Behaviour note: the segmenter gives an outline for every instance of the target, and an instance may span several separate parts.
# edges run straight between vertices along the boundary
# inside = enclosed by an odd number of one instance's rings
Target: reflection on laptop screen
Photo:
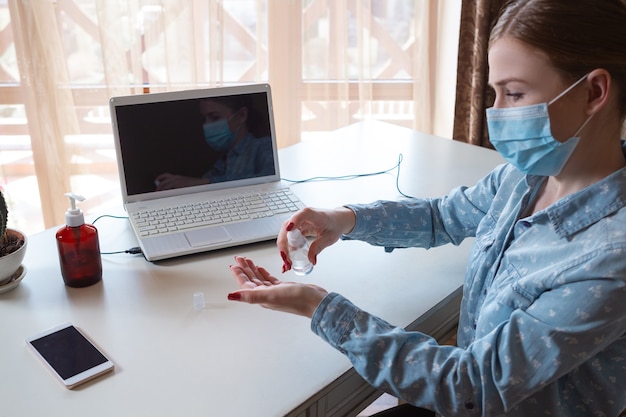
[[[276,175],[270,113],[266,91],[240,94],[212,97],[197,97],[175,100],[117,105],[115,112],[120,155],[123,165],[123,174],[128,196],[200,185]]]

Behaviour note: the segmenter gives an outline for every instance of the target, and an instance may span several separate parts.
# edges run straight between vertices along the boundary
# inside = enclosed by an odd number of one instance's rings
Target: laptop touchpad
[[[214,245],[220,243],[226,242],[231,240],[231,236],[224,227],[214,227],[210,228],[196,230],[185,232],[185,236],[191,246],[196,247]]]

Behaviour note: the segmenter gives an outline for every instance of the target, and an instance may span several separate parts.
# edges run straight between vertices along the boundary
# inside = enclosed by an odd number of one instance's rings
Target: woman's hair
[[[601,68],[609,72],[617,89],[620,117],[623,122],[626,117],[626,3],[622,0],[512,0],[505,5],[491,32],[490,44],[502,37],[512,37],[544,52],[553,64],[562,74],[565,80],[572,82],[594,69]]]
[[[202,99],[202,101],[213,101],[221,104],[227,107],[234,113],[245,107],[248,111],[248,116],[246,124],[249,132],[256,137],[264,137],[270,135],[270,122],[268,117],[266,96],[262,93],[257,93],[253,94],[224,96]]]

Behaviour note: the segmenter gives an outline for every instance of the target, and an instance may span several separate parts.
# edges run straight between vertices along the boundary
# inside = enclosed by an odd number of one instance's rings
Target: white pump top
[[[66,222],[67,226],[74,227],[80,226],[84,224],[84,217],[83,213],[80,209],[76,207],[76,201],[77,199],[80,203],[86,199],[81,195],[70,193],[63,194],[70,199],[70,208],[65,212]]]

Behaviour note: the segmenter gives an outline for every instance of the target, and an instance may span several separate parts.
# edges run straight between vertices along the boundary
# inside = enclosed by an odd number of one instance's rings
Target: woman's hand
[[[351,209],[344,207],[334,209],[328,210],[305,208],[299,211],[283,224],[277,238],[277,245],[284,263],[283,266],[283,273],[291,269],[292,264],[289,254],[287,239],[287,232],[293,229],[299,229],[304,236],[314,236],[315,238],[311,243],[308,255],[308,259],[315,265],[317,261],[317,256],[322,250],[338,241],[342,234],[350,232],[354,227],[357,218]]]
[[[266,308],[304,316],[311,318],[322,299],[327,295],[327,291],[320,287],[310,284],[304,284],[292,282],[283,282],[274,277],[263,267],[256,266],[252,260],[237,256],[235,260],[236,264],[230,267],[232,273],[239,285],[240,289],[227,295],[229,300],[241,301],[253,304],[259,304]]]

